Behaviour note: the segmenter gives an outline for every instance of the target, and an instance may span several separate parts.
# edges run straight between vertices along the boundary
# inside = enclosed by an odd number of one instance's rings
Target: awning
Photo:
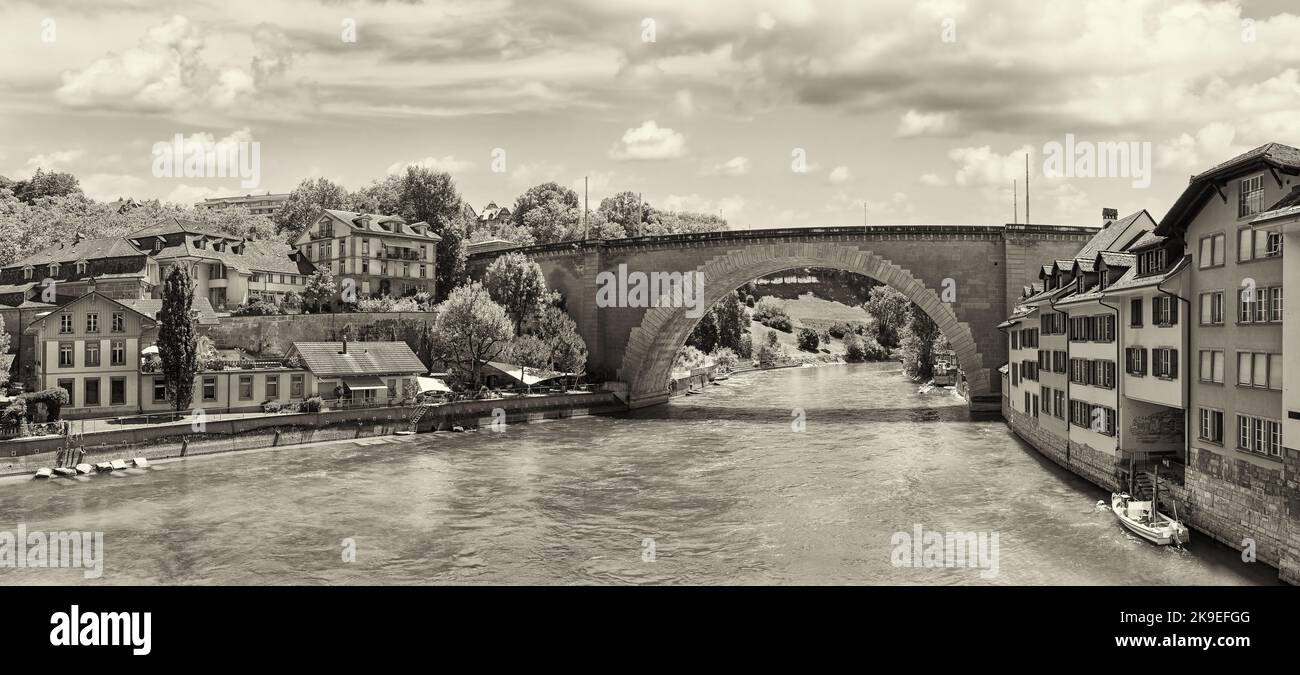
[[[346,388],[351,391],[374,390],[385,390],[388,388],[386,383],[380,378],[373,376],[360,376],[356,377],[347,377],[343,378],[343,383]]]
[[[437,378],[420,376],[416,378],[420,389],[420,393],[433,392],[437,392],[442,393],[451,392],[451,390],[442,380]]]

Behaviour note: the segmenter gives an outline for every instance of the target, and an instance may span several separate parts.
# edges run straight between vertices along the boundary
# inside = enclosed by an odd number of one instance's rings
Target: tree
[[[38,167],[32,177],[26,180],[13,181],[11,188],[15,197],[24,202],[31,204],[42,198],[51,197],[62,197],[82,194],[78,179],[70,173],[54,171],[46,171]]]
[[[573,374],[575,378],[584,374],[588,357],[588,352],[585,342],[579,333],[575,322],[558,304],[552,303],[545,306],[540,312],[533,332],[548,345],[550,352],[550,369]]]
[[[495,259],[484,273],[483,284],[494,301],[506,308],[514,323],[514,335],[519,335],[524,321],[531,315],[540,309],[546,294],[546,283],[540,265],[519,252],[512,252]]]
[[[403,174],[390,174],[379,180],[373,181],[369,184],[349,194],[346,199],[344,209],[354,212],[389,215],[401,213],[401,195]]]
[[[659,211],[654,214],[653,222],[649,222],[641,234],[648,235],[677,234],[720,231],[728,229],[727,221],[718,215],[678,211]]]
[[[906,326],[909,320],[909,307],[911,303],[902,293],[891,287],[882,285],[873,287],[864,308],[875,320],[876,338],[879,343],[886,348],[898,346],[900,333]]]
[[[581,214],[577,207],[568,205],[556,199],[551,199],[530,209],[523,219],[524,227],[531,232],[536,243],[541,244],[553,243],[582,237],[581,228]]]
[[[164,283],[162,305],[159,317],[158,346],[162,372],[166,386],[167,397],[178,413],[191,405],[194,378],[199,370],[197,333],[193,314],[194,284],[185,268],[178,265],[171,268]]]
[[[288,198],[272,218],[276,225],[276,233],[284,235],[286,239],[292,240],[320,216],[324,209],[342,209],[349,195],[344,189],[326,178],[305,179],[291,191]]]
[[[436,296],[439,300],[447,298],[453,289],[463,284],[465,279],[466,249],[466,234],[470,228],[469,217],[451,175],[421,166],[411,166],[393,186],[397,194],[400,216],[409,223],[426,222],[432,232],[443,238],[436,248]]]
[[[513,335],[513,327],[505,309],[492,300],[487,290],[476,282],[453,290],[445,301],[438,306],[434,328],[435,352],[440,359],[477,387],[481,381],[482,366],[486,361],[497,360],[509,346]]]
[[[797,337],[797,345],[800,350],[814,352],[818,350],[820,342],[818,332],[812,328],[804,327],[799,330]]]
[[[729,293],[713,307],[718,329],[718,345],[739,352],[741,347],[741,340],[748,327],[748,323],[738,297],[736,293]]]
[[[902,364],[905,372],[914,379],[927,380],[933,377],[935,344],[940,335],[937,325],[919,306],[911,305],[909,312],[910,316],[909,322],[903,333],[900,345]]]
[[[336,285],[332,276],[326,268],[319,268],[311,275],[304,286],[303,295],[304,304],[312,307],[313,311],[319,313],[321,306],[331,307],[333,299],[337,291]]]
[[[623,236],[630,237],[640,236],[650,224],[656,220],[654,209],[635,192],[623,191],[601,200],[597,210],[609,223],[618,225],[623,231]]]
[[[548,182],[531,187],[516,199],[511,215],[517,225],[527,226],[526,217],[529,211],[553,200],[558,202],[562,207],[571,208],[580,210],[581,202],[577,193],[573,190],[553,182]]]
[[[694,347],[704,353],[711,353],[719,343],[719,329],[714,310],[709,310],[699,320],[686,341],[686,345]]]

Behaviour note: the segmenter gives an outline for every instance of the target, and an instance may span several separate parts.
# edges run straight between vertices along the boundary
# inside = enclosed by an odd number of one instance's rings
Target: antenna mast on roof
[[[1030,186],[1029,181],[1029,154],[1026,152],[1025,159],[1026,191],[1026,224],[1029,224],[1030,220],[1029,213]]]
[[[1018,204],[1017,181],[1013,178],[1013,224],[1018,224]]]

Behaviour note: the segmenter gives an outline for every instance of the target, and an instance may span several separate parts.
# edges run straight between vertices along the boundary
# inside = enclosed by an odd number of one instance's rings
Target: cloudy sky
[[[325,0],[0,0],[0,174],[22,176],[39,165],[75,172],[91,197],[155,197],[190,203],[205,196],[245,193],[237,179],[155,177],[151,147],[172,138],[254,140],[261,145],[261,190],[286,191],[307,176],[326,176],[351,189],[414,162],[449,170],[472,206],[511,201],[530,185],[549,179],[580,188],[588,176],[593,209],[601,196],[629,188],[659,207],[720,212],[737,228],[885,223],[1000,223],[1012,220],[1011,180],[1023,180],[1025,152],[1031,153],[1032,221],[1096,225],[1102,206],[1162,216],[1193,173],[1267,141],[1300,145],[1300,22],[1290,1],[1106,0],[1050,3],[1039,0],[764,1],[698,0],[447,0],[372,2]],[[1129,178],[1044,176],[1044,146],[1069,135],[1080,141],[1150,143],[1153,179],[1145,189]]]

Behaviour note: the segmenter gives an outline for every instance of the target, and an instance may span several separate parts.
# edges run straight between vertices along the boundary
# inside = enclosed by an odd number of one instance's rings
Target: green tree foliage
[[[498,360],[508,348],[514,335],[513,326],[504,308],[492,300],[487,290],[476,282],[455,289],[437,308],[437,318],[433,330],[435,359],[446,364],[465,381],[477,388],[480,384],[483,363],[490,360]]]
[[[863,308],[873,317],[876,333],[875,338],[879,343],[887,348],[899,346],[900,332],[906,327],[909,320],[910,301],[900,292],[891,287],[882,285],[871,288],[869,298]]]
[[[295,238],[320,216],[324,209],[342,209],[348,197],[346,190],[326,178],[305,179],[291,191],[287,200],[273,216],[277,233],[282,235],[287,241]]]
[[[538,311],[547,295],[546,281],[540,266],[520,252],[512,252],[495,259],[484,273],[483,284],[495,302],[505,307],[514,323],[514,334],[520,335],[523,322]]]
[[[734,293],[729,293],[713,307],[712,311],[715,315],[718,331],[718,337],[717,342],[719,346],[730,349],[736,352],[740,351],[742,337],[747,333],[748,323],[744,310],[740,304],[739,297]]]
[[[197,332],[193,312],[194,284],[184,267],[178,265],[173,267],[165,279],[162,294],[163,300],[159,318],[158,344],[162,375],[166,384],[167,398],[178,412],[189,408],[192,400],[193,380],[199,369]]]

